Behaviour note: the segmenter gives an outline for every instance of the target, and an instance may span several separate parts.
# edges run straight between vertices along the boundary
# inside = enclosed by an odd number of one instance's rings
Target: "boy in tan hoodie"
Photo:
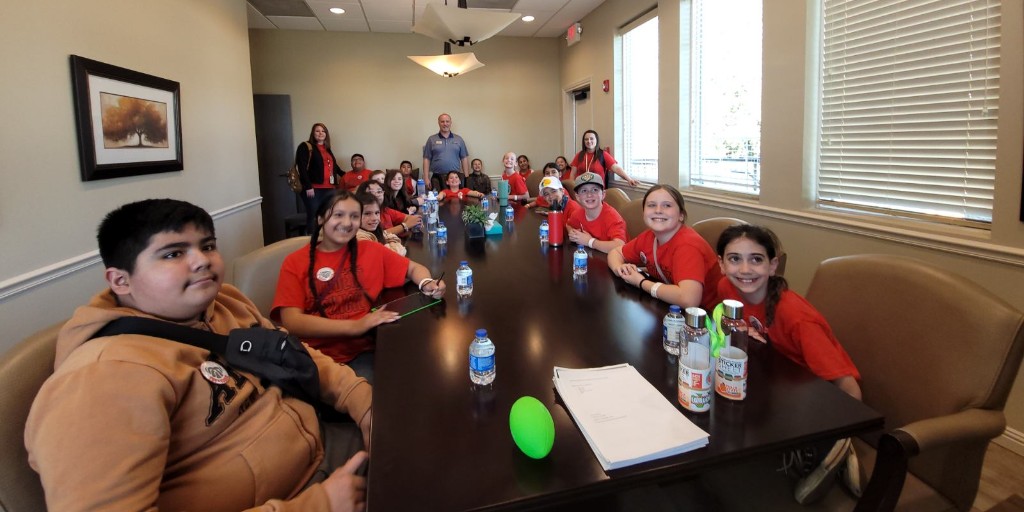
[[[134,334],[89,338],[114,318],[129,316],[151,317],[222,334],[238,327],[274,327],[238,289],[222,283],[225,264],[217,250],[212,218],[203,209],[182,201],[159,199],[128,204],[108,214],[99,227],[98,239],[108,285],[66,323],[58,336],[54,374],[45,382],[33,404],[26,427],[25,439],[31,465],[41,476],[49,510],[272,510],[333,511],[362,510],[365,506],[365,479],[356,473],[368,457],[360,448],[369,440],[371,389],[364,379],[315,350],[309,350],[319,369],[321,400],[331,407],[352,417],[350,444],[334,470],[325,463],[323,436],[313,406],[297,398],[283,395],[277,386],[263,387],[258,377],[228,365],[223,358],[202,348],[164,339]],[[346,426],[331,425],[332,432]]]

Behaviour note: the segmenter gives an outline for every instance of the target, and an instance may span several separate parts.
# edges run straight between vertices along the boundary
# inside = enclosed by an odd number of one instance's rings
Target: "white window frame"
[[[647,85],[653,84],[653,99],[648,87],[646,99],[649,104],[652,99],[655,106],[644,109],[643,117],[647,117],[647,122],[642,123],[645,132],[642,137],[646,152],[633,145],[634,136],[630,120],[633,106],[629,100],[631,84],[632,65],[627,58],[627,35],[635,29],[653,20],[657,21],[658,13],[656,9],[652,9],[620,28],[616,38],[616,48],[619,59],[618,74],[621,91],[618,96],[621,115],[619,135],[616,139],[616,159],[628,175],[644,183],[657,183],[659,163],[658,144],[658,122],[659,110],[657,106],[658,97],[659,71],[656,58],[654,66],[648,66],[635,71]],[[655,49],[657,50],[658,38],[655,38]]]

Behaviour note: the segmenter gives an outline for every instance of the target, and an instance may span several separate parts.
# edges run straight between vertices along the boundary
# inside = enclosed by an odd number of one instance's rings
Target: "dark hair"
[[[317,142],[315,138],[315,130],[317,126],[322,127],[326,135],[324,146],[327,150],[331,148],[330,133],[327,127],[322,123],[317,122],[312,125],[308,141],[310,144],[315,146]]]
[[[665,184],[658,184],[649,188],[643,197],[642,202],[645,205],[649,195],[655,191],[659,190],[663,190],[669,193],[677,203],[684,216],[684,220],[683,222],[685,225],[685,218],[688,217],[683,196],[675,187]]]
[[[547,162],[542,169],[542,173],[548,169],[549,168],[555,169],[555,170],[560,172],[555,162]]]
[[[411,162],[407,160],[403,160],[400,164],[400,168],[402,164],[409,164],[410,168],[412,167],[412,163]]]
[[[462,184],[462,176],[460,171],[458,171],[452,170],[454,171],[449,171],[445,176],[444,184],[447,188],[447,182],[449,177],[453,174],[454,174],[459,178],[460,182],[459,186],[461,190]]]
[[[363,155],[358,153],[354,153],[350,158],[350,165],[354,159],[358,157],[359,158],[365,161],[365,157]]]
[[[315,309],[320,316],[327,318],[326,313],[316,288],[315,267],[315,257],[319,234],[328,215],[337,203],[346,200],[358,201],[354,195],[346,190],[333,190],[323,200],[316,212],[317,226],[310,238],[309,251],[308,286],[312,294]],[[358,241],[354,235],[347,245],[350,255],[350,269],[357,286],[362,289],[357,272],[357,263]],[[362,209],[360,204],[360,221]]]
[[[361,209],[361,214],[365,211],[365,207],[367,206],[376,204],[380,210],[378,214],[382,214],[384,206],[370,193],[364,192],[356,195],[356,199],[359,201]],[[384,234],[382,226],[382,222],[378,224],[377,228],[372,231],[362,228],[361,221],[360,222],[360,228],[374,234],[374,235],[379,243],[384,244]]]
[[[473,158],[470,163],[472,168],[472,164],[478,161],[481,162],[481,166],[483,166],[483,161],[479,158]]]
[[[600,145],[600,141],[599,134],[595,131],[591,129],[584,132],[581,138],[581,151],[577,153],[574,160],[583,161],[583,156],[587,151],[584,141],[587,134],[593,134],[595,137],[595,148],[594,152],[597,160],[601,165],[605,172],[604,174],[605,188],[607,189],[610,182],[610,177],[611,171],[607,167],[604,156],[604,152]],[[583,172],[588,172],[590,169],[584,169]]]
[[[560,159],[565,162],[565,163],[567,167],[569,166],[569,162],[566,158],[565,156],[559,155],[555,160],[557,166],[557,161]]]
[[[520,158],[521,159],[525,159],[529,164],[530,160],[529,157],[524,154],[519,154],[517,157],[517,164]]]
[[[380,186],[386,193],[386,190],[383,185],[376,181],[372,180],[367,180],[358,186],[355,191],[355,195],[366,193],[373,195],[368,190],[368,188],[374,185]],[[387,195],[385,192],[385,196]]]
[[[385,190],[383,207],[388,207],[401,212],[405,213],[407,207],[413,205],[412,200],[409,196],[406,187],[405,179],[400,170],[392,169],[387,172],[385,176]],[[397,192],[391,189],[391,183],[396,175],[402,177],[402,184]]]
[[[171,199],[148,199],[126,204],[108,213],[99,225],[97,232],[97,240],[102,261],[105,267],[112,267],[124,270],[132,274],[138,255],[145,250],[154,235],[164,232],[180,233],[190,225],[213,236],[215,232],[213,220],[204,209],[187,202]]]
[[[716,251],[720,258],[724,258],[726,248],[732,241],[742,238],[746,238],[765,249],[767,255],[770,261],[776,259],[781,245],[777,236],[769,228],[750,224],[738,224],[729,227],[722,231],[717,242]],[[766,327],[771,326],[774,321],[776,307],[784,291],[788,289],[788,284],[784,277],[773,275],[768,278],[767,290],[765,306],[766,316]]]

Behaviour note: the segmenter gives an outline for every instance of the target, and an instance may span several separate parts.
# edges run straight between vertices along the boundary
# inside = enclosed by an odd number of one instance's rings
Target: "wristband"
[[[652,297],[657,299],[658,298],[657,294],[657,290],[659,289],[662,284],[663,283],[657,282],[651,287],[650,292],[649,292]]]
[[[424,284],[428,282],[433,280],[433,278],[432,277],[428,277],[423,279],[419,282],[418,288],[422,293],[423,289]]]
[[[403,221],[401,224],[401,225],[403,228],[403,232],[407,232],[409,228],[407,226]]]
[[[592,249],[595,247],[593,245],[596,239],[597,238],[593,237],[588,241],[587,246]]]
[[[640,290],[643,291],[642,283],[643,285],[643,283],[648,281],[648,279],[644,278],[637,284],[637,285]]]

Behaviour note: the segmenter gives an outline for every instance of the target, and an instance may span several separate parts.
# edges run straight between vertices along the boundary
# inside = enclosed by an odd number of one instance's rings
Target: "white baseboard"
[[[1009,427],[1007,427],[1002,435],[994,439],[993,442],[1015,453],[1020,456],[1024,457],[1024,432],[1019,431]]]
[[[29,291],[53,280],[90,267],[100,262],[98,250],[94,250],[11,278],[0,282],[0,303],[18,295]],[[253,207],[259,207],[262,201],[262,197],[257,197],[211,212],[211,216],[215,221]]]

